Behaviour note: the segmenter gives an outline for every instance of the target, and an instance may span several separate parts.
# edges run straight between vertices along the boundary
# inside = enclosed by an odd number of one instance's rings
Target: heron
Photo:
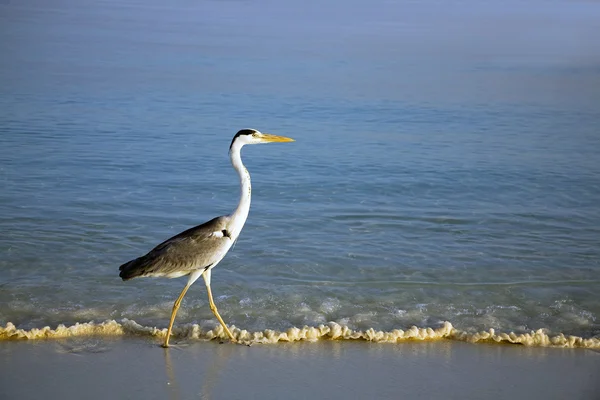
[[[244,145],[277,142],[294,142],[291,138],[264,133],[254,129],[242,129],[236,133],[231,142],[229,149],[230,160],[240,179],[241,194],[238,206],[231,214],[218,217],[180,233],[159,244],[146,254],[119,266],[120,276],[124,281],[139,277],[160,277],[175,278],[188,275],[188,281],[173,305],[169,324],[163,347],[169,347],[169,340],[177,312],[184,297],[189,288],[200,276],[204,278],[211,310],[232,342],[237,341],[221,317],[214,302],[211,289],[211,271],[225,256],[238,238],[248,216],[251,202],[251,182],[250,175],[241,160],[241,150]]]

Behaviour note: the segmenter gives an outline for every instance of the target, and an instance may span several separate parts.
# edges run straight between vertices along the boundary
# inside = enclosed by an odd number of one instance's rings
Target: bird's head
[[[280,136],[264,133],[254,129],[243,129],[238,131],[231,142],[230,149],[234,146],[234,144],[241,146],[248,144],[255,144],[277,142],[292,142],[295,140],[287,137]]]

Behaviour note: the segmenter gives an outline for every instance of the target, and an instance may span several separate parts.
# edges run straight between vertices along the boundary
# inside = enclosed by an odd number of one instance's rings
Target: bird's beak
[[[269,134],[263,134],[261,138],[264,142],[294,142],[295,140],[291,138]]]

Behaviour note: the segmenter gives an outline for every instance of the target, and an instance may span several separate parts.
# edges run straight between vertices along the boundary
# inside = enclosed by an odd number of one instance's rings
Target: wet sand
[[[412,398],[433,399],[600,399],[600,352],[586,349],[534,348],[517,345],[474,344],[443,340],[434,342],[382,343],[335,341],[304,342],[246,346],[227,343],[197,341],[181,342],[175,347],[163,350],[158,344],[160,339],[88,337],[80,338],[26,341],[0,341],[0,399],[50,398],[55,399],[186,399],[190,398],[213,399],[305,399],[309,398],[386,399]]]

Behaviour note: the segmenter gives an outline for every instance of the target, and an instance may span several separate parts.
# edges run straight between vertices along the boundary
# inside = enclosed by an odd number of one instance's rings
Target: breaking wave
[[[397,329],[389,331],[378,331],[372,328],[364,331],[352,329],[334,322],[315,327],[291,328],[283,332],[268,329],[263,331],[251,332],[231,326],[231,331],[238,341],[245,344],[269,344],[283,342],[331,340],[350,340],[395,343],[407,341],[422,341],[451,340],[480,343],[518,344],[535,347],[551,347],[600,349],[600,338],[586,338],[561,334],[550,336],[541,329],[522,334],[497,332],[493,329],[472,333],[455,329],[450,322],[444,322],[440,328],[419,328],[414,326],[407,330]],[[76,324],[71,326],[59,325],[54,329],[47,326],[41,329],[35,328],[28,330],[16,328],[11,322],[0,328],[0,340],[28,340],[92,336],[140,336],[164,338],[167,330],[141,325],[132,320],[124,319],[119,322],[111,319],[101,323],[89,322]],[[186,324],[173,328],[173,339],[203,340],[228,339],[227,335],[220,326],[210,329],[204,329],[197,324]]]

